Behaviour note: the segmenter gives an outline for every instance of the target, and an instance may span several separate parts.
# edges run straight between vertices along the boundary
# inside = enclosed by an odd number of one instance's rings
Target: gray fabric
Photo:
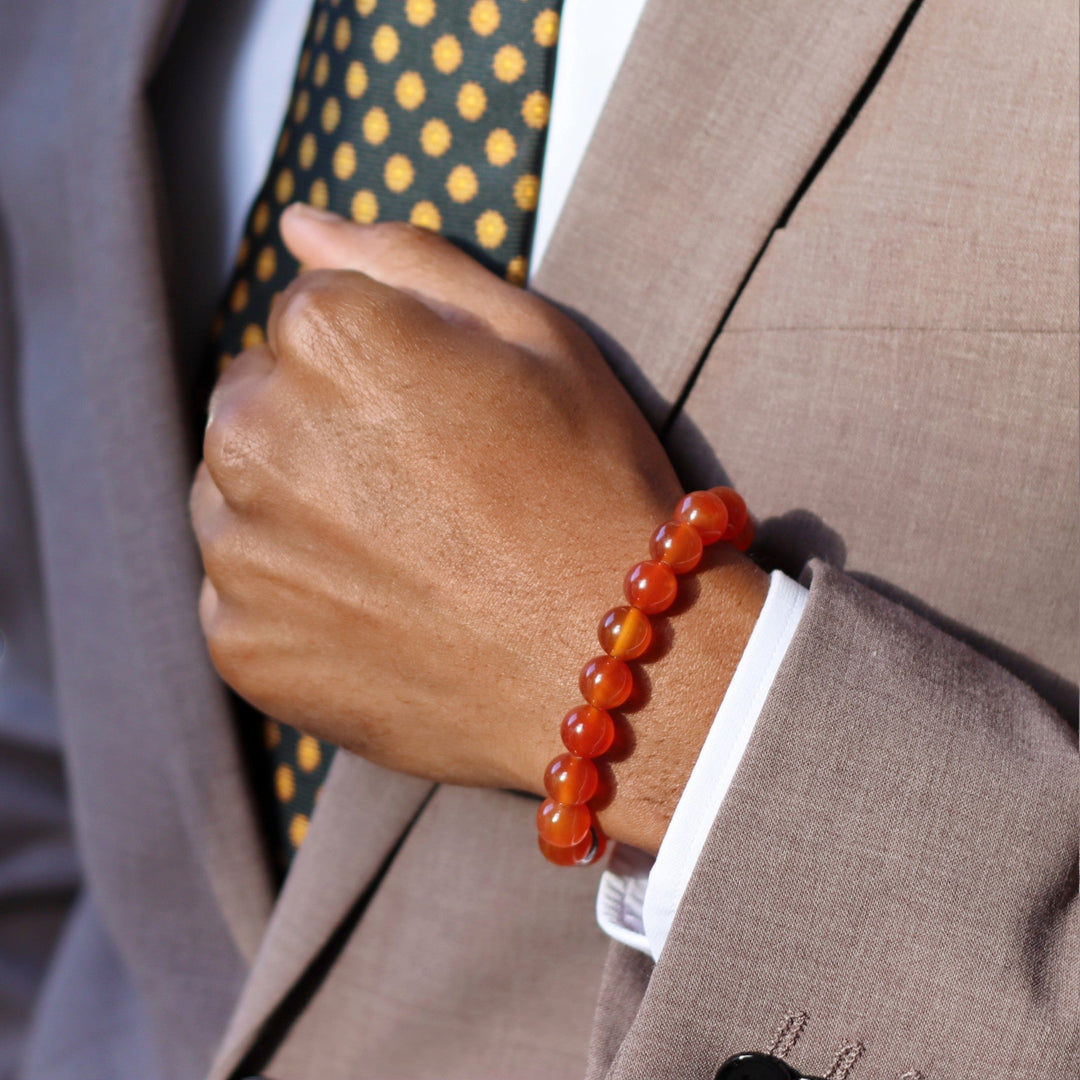
[[[27,479],[36,517],[48,621],[48,643],[25,641],[38,658],[12,650],[3,674],[5,690],[50,655],[84,887],[97,914],[79,932],[78,966],[62,951],[60,971],[87,984],[87,998],[58,991],[42,999],[47,1004],[78,1002],[80,1010],[39,1015],[40,1039],[30,1060],[51,1060],[40,1076],[86,1075],[83,1044],[73,1040],[66,1065],[46,1056],[63,1043],[55,1033],[77,1022],[98,1037],[156,1043],[168,1076],[192,1076],[206,1068],[245,973],[243,953],[256,943],[270,906],[269,881],[240,777],[223,698],[201,646],[192,601],[197,564],[185,521],[187,473],[152,224],[154,191],[149,144],[132,118],[139,82],[137,64],[119,62],[117,49],[143,50],[155,15],[144,3],[125,11],[88,4],[81,17],[106,57],[90,58],[71,4],[6,5],[3,12],[0,197],[14,274],[6,300],[15,310],[16,350],[4,357],[6,384],[16,384]],[[40,860],[22,895],[31,898],[55,867],[44,859],[52,831],[39,830],[23,795],[18,843]],[[137,988],[143,1032],[107,1021],[123,991],[113,980],[123,977]],[[5,572],[20,581],[34,570],[17,546],[4,547]],[[105,1063],[126,1053],[101,1054],[100,1077],[131,1075]],[[5,955],[4,983],[26,976],[8,968]],[[106,967],[91,961],[106,955],[119,961]],[[87,110],[79,119],[71,103],[81,100]]]
[[[0,787],[0,818],[23,822],[0,860],[2,890],[9,849],[27,854],[19,904],[2,907],[0,943],[30,916],[40,920],[18,978],[0,964],[0,992],[17,1002],[9,1031],[45,969],[74,873],[57,789],[56,701],[84,890],[51,960],[21,1073],[26,1080],[228,1077],[332,939],[335,952],[257,1064],[277,1080],[413,1077],[708,1076],[729,1052],[769,1048],[788,1015],[808,1014],[789,1058],[823,1075],[849,1046],[854,1077],[1030,1077],[1077,1072],[1076,741],[1029,686],[1075,714],[1077,592],[1076,9],[1053,2],[986,6],[962,0],[923,5],[880,83],[780,233],[769,231],[868,74],[901,16],[903,4],[650,2],[553,240],[538,285],[593,326],[651,418],[664,420],[728,307],[739,297],[668,440],[689,482],[730,474],[762,516],[763,549],[795,572],[815,553],[861,576],[874,590],[817,563],[809,608],[657,966],[604,941],[591,915],[596,873],[560,874],[532,852],[529,800],[504,793],[435,788],[339,755],[298,861],[276,907],[226,703],[205,656],[194,611],[198,567],[184,512],[191,457],[184,438],[159,223],[165,217],[144,93],[182,10],[170,0],[0,1],[0,207],[9,273],[0,306],[12,313],[0,344],[5,394],[16,385],[18,420],[0,438],[4,575],[3,760],[28,790]],[[31,732],[40,770],[10,755],[8,732]],[[33,686],[33,708],[13,708],[12,677]],[[35,542],[48,622],[36,621]]]
[[[10,1076],[21,1051],[29,1018],[44,975],[45,962],[62,925],[79,880],[70,836],[59,751],[60,740],[51,683],[51,668],[33,516],[25,479],[18,426],[17,383],[13,366],[7,362],[17,348],[18,332],[11,303],[12,250],[0,233],[0,550],[6,555],[0,566],[0,913],[0,1076]]]
[[[188,1047],[189,1060],[180,1060],[176,1046],[166,1048],[174,1060],[169,1067],[160,1057],[167,1044],[156,1036],[146,1010],[146,1002],[114,947],[112,934],[102,925],[91,898],[83,896],[75,906],[50,961],[50,970],[38,1004],[36,1020],[17,1075],[55,1080],[84,1080],[88,1076],[107,1078],[150,1078],[179,1073],[180,1068],[194,1076],[199,1065],[196,1055],[206,1050],[196,1045]],[[178,987],[185,981],[176,978]]]

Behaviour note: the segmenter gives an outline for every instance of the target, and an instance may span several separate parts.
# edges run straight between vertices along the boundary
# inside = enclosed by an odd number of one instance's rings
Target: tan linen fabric
[[[788,1014],[809,1017],[790,1059],[809,1074],[823,1077],[846,1046],[859,1053],[856,1077],[1038,1077],[1071,1075],[1080,1059],[1077,1028],[1076,791],[1075,740],[1048,706],[998,666],[832,569],[815,562],[808,609],[716,824],[637,1015],[611,1066],[597,1060],[592,1075],[709,1077],[730,1050],[767,1049]],[[619,966],[608,972],[606,989],[616,996]]]
[[[677,0],[652,0],[647,5],[534,282],[538,290],[578,313],[606,346],[613,366],[657,426],[665,419],[772,228],[875,65],[907,5],[894,0],[869,6],[849,0],[814,0],[804,3],[684,3]]]
[[[950,621],[961,634],[989,636],[1000,655],[1039,665],[1074,682],[1077,676],[1078,371],[1077,112],[1064,106],[1077,82],[1076,7],[1055,2],[996,6],[992,16],[978,0],[950,0],[921,10],[871,98],[784,228],[774,235],[706,363],[672,439],[672,451],[702,480],[721,466],[773,522],[763,532],[769,546],[793,545],[787,557],[806,558],[784,519],[803,510],[814,514],[819,535],[831,534],[830,560],[908,594]],[[715,457],[694,454],[704,438]]]
[[[562,874],[533,856],[527,799],[504,793],[435,788],[339,754],[299,860],[276,904],[225,698],[205,658],[194,609],[199,568],[184,516],[192,454],[184,439],[167,281],[172,259],[146,92],[180,19],[216,18],[223,5],[172,0],[0,1],[0,186],[7,321],[0,344],[5,409],[18,427],[0,443],[0,475],[16,509],[4,514],[2,761],[27,782],[0,786],[2,945],[38,919],[20,974],[0,983],[13,1002],[5,1051],[27,1080],[229,1077],[241,1066],[280,1080],[413,1077],[708,1077],[730,1052],[768,1048],[788,1015],[808,1014],[789,1058],[805,1070],[842,1077],[1036,1077],[1077,1071],[1076,741],[1027,683],[1075,715],[1077,583],[1076,256],[1077,252],[1076,5],[924,2],[856,119],[802,195],[783,230],[769,235],[880,57],[905,10],[901,3],[650,1],[554,238],[537,286],[590,324],[670,446],[688,482],[729,473],[763,513],[763,553],[795,571],[814,553],[871,584],[815,563],[811,602],[658,965],[606,943],[592,921],[596,873]],[[57,753],[63,752],[83,885],[58,944],[51,943],[75,874],[56,795]],[[17,748],[30,744],[41,765],[20,770]],[[44,978],[28,1040],[25,1002]],[[27,708],[23,684],[57,710]],[[32,620],[41,586],[48,624]]]

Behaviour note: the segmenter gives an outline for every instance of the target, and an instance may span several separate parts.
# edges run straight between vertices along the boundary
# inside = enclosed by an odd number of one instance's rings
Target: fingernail
[[[327,223],[337,223],[344,220],[341,216],[329,211],[303,203],[297,202],[290,205],[286,211],[312,220]]]

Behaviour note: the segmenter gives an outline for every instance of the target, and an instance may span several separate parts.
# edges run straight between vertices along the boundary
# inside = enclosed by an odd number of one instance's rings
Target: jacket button
[[[715,1080],[801,1080],[800,1074],[778,1058],[762,1053],[742,1053],[732,1057],[723,1063],[715,1075]]]

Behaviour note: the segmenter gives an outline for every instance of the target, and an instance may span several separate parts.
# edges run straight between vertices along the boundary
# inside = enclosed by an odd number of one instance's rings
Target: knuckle
[[[430,230],[405,222],[385,222],[371,228],[375,230],[367,245],[368,253],[378,267],[407,292],[407,283],[413,275],[428,276],[442,265],[449,250],[456,250],[446,238]]]
[[[210,476],[205,461],[200,461],[190,488],[188,504],[189,516],[197,537],[209,522],[210,516],[210,508],[214,499],[216,489]]]
[[[354,271],[311,271],[299,278],[283,295],[275,333],[279,362],[287,369],[302,374],[312,388],[327,380],[338,387],[352,386],[365,395],[389,363],[396,367],[406,361],[412,343],[419,334],[416,299]]]
[[[227,504],[237,509],[245,509],[257,502],[263,490],[272,443],[253,403],[249,401],[242,404],[236,403],[215,413],[205,432],[203,448],[204,460],[209,475]]]
[[[232,685],[227,673],[233,672],[233,659],[235,652],[235,635],[224,613],[219,594],[209,575],[204,578],[199,600],[199,617],[208,652],[215,667],[223,678]]]
[[[536,295],[525,292],[522,297],[523,309],[530,323],[530,344],[538,351],[553,356],[568,354],[578,357],[594,351],[594,346],[585,331],[563,312]]]
[[[250,687],[253,660],[256,652],[252,645],[249,634],[242,618],[227,604],[222,602],[215,587],[205,578],[199,605],[199,614],[209,656],[217,672],[226,683],[242,694]]]
[[[372,228],[371,235],[381,242],[392,243],[416,241],[420,241],[422,237],[432,235],[430,230],[426,230],[405,221],[388,221],[377,224]]]
[[[215,668],[222,679],[237,692],[243,694],[247,681],[247,664],[245,658],[248,652],[243,646],[242,639],[233,625],[227,620],[219,618],[208,628],[204,627],[208,652]]]
[[[316,270],[305,273],[292,282],[282,295],[280,312],[277,323],[277,334],[283,359],[295,361],[311,360],[318,357],[327,340],[340,336],[361,301],[355,289],[348,289],[344,272]]]
[[[199,601],[200,617],[206,622],[217,609],[219,603],[218,588],[230,582],[235,561],[235,539],[236,521],[228,511],[206,468],[205,463],[201,463],[192,490],[191,507],[191,519],[205,574]]]
[[[197,537],[203,566],[208,585],[214,590],[216,603],[217,588],[226,586],[232,579],[236,565],[237,546],[230,528],[220,526],[203,529]],[[210,604],[209,600],[201,598],[200,602]]]
[[[198,615],[204,636],[208,639],[215,631],[220,602],[216,588],[208,576],[203,576],[198,603]]]
[[[403,254],[411,250],[431,250],[444,242],[443,238],[429,229],[423,228],[404,221],[388,221],[373,226],[369,238],[369,247],[381,256]]]
[[[273,672],[267,665],[260,648],[237,619],[227,618],[213,636],[206,639],[209,657],[222,680],[238,694],[265,714],[286,717],[285,701],[277,688]]]

